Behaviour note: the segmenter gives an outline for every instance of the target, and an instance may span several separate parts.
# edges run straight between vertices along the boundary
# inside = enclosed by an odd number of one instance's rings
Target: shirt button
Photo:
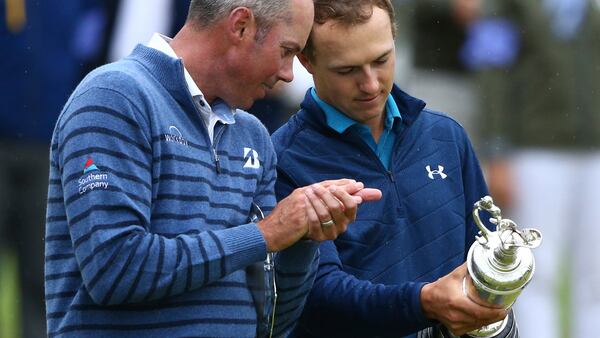
[[[204,101],[202,100],[199,101],[199,102],[202,107],[206,106],[205,105]]]

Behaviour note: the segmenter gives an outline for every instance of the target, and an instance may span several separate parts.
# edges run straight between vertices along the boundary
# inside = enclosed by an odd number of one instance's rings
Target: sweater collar
[[[138,44],[133,51],[125,60],[130,60],[141,63],[172,96],[180,103],[186,105],[193,105],[192,97],[187,87],[184,72],[184,68],[182,60],[173,58],[158,50],[141,44]]]
[[[147,46],[158,50],[169,56],[174,59],[180,59],[170,45],[172,39],[163,35],[158,33],[154,33]],[[190,93],[192,97],[203,96],[203,95],[200,89],[184,66],[184,77]]]

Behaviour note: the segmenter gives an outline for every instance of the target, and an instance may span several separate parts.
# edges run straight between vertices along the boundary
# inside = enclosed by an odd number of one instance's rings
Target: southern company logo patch
[[[85,164],[83,172],[85,174],[90,171],[96,170],[100,170],[99,169],[94,163],[92,157],[88,157],[88,158]]]
[[[103,172],[95,165],[93,160],[91,156],[87,158],[83,171],[83,175],[78,181],[78,190],[80,195],[92,190],[97,189],[101,189],[105,190],[109,187],[108,180],[108,174]]]

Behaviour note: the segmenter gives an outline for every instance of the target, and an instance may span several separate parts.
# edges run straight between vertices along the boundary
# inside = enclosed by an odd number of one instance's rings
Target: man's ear
[[[228,29],[228,34],[230,38],[234,41],[241,41],[249,38],[254,39],[256,32],[256,21],[252,10],[246,7],[238,7],[233,9],[228,17],[227,21]]]
[[[313,74],[313,70],[312,65],[309,58],[305,53],[306,52],[302,52],[298,54],[297,55],[297,56],[300,62],[307,71],[311,74]]]

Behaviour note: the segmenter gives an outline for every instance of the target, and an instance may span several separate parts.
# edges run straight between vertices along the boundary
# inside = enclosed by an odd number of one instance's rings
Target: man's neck
[[[205,99],[211,105],[217,97],[218,90],[216,87],[220,82],[213,79],[222,79],[223,77],[219,72],[220,66],[210,62],[201,62],[208,60],[223,60],[221,56],[225,51],[222,41],[220,44],[215,38],[216,35],[212,33],[213,29],[197,29],[187,23],[171,41],[170,45],[176,53],[182,59],[185,66],[194,81],[202,91]]]
[[[364,124],[368,126],[370,130],[375,143],[379,143],[380,138],[383,133],[385,125],[385,113],[386,115],[385,109],[384,111],[380,116],[380,117],[372,119],[372,121],[368,121]]]

